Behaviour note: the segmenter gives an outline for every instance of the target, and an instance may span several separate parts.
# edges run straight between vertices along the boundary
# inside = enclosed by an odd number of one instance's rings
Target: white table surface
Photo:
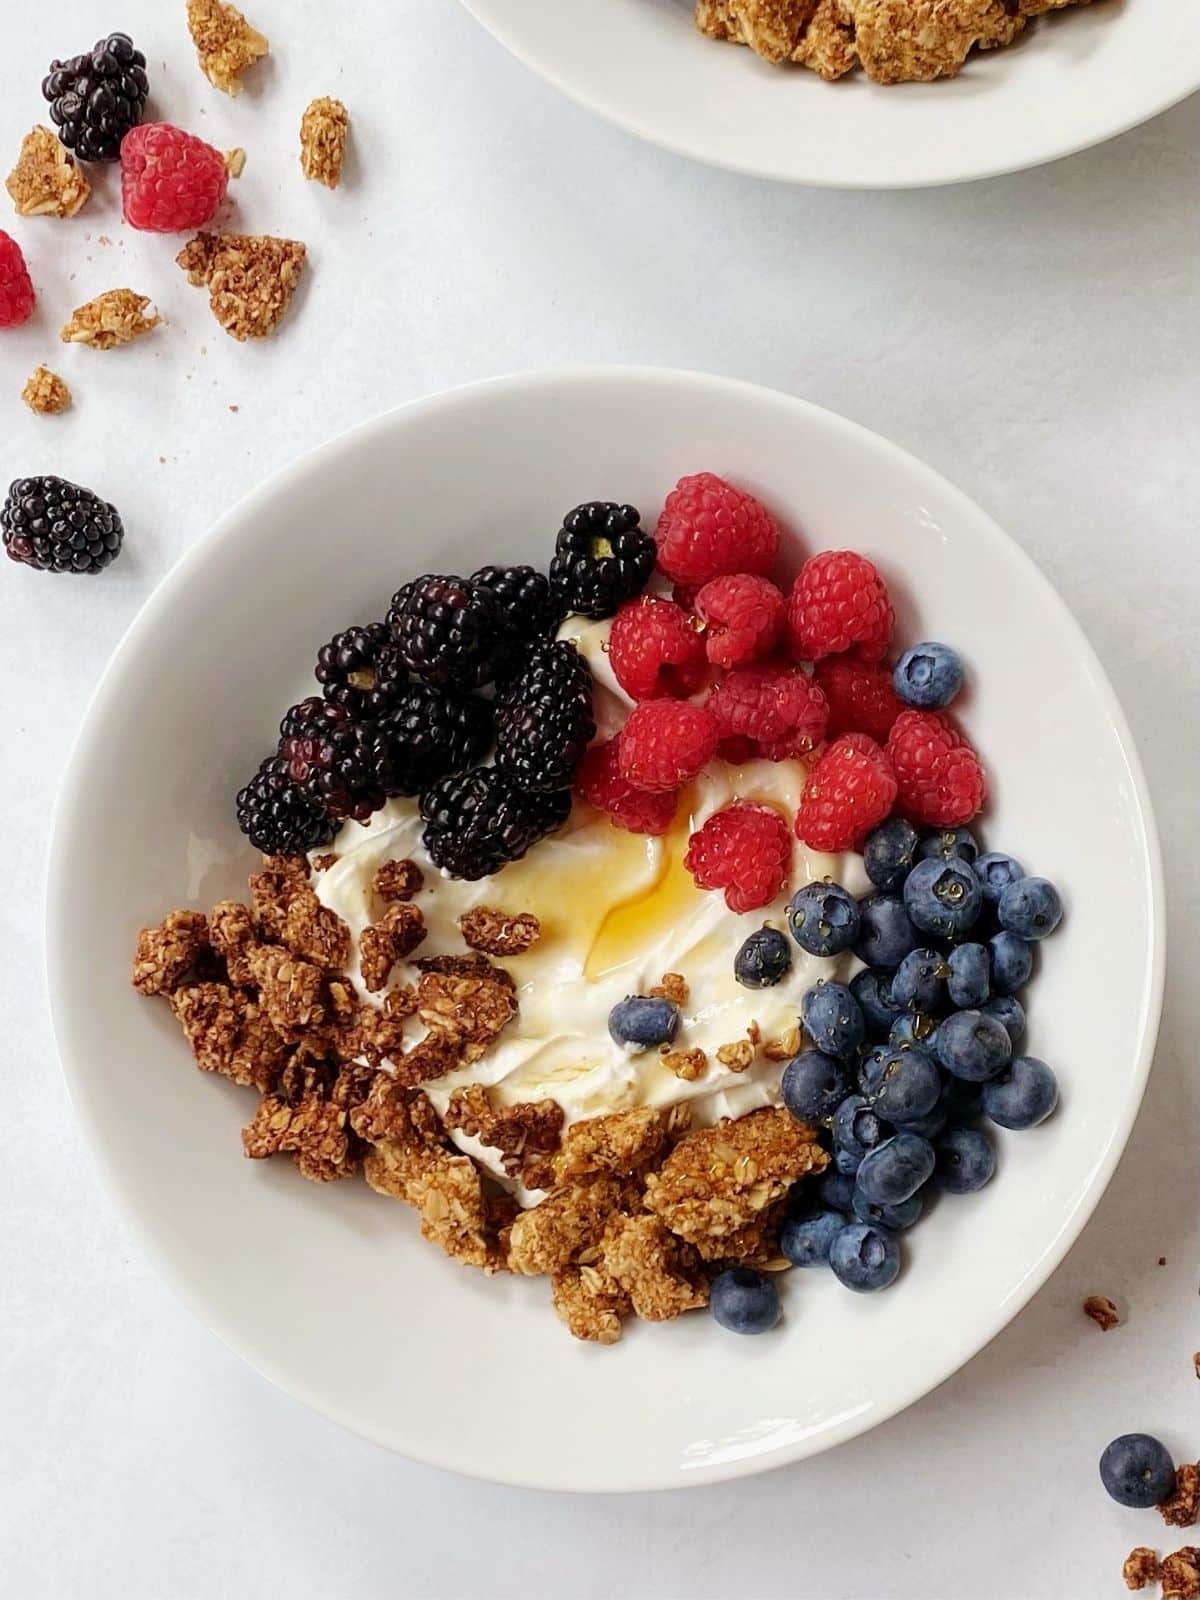
[[[0,914],[4,1081],[0,1225],[0,1593],[15,1600],[208,1600],[245,1595],[435,1597],[786,1597],[792,1600],[1074,1600],[1121,1593],[1120,1561],[1134,1543],[1177,1544],[1153,1515],[1119,1511],[1099,1491],[1095,1460],[1108,1437],[1131,1428],[1160,1432],[1181,1457],[1200,1453],[1196,1084],[1200,643],[1200,382],[1195,355],[1200,313],[1200,98],[1106,147],[1043,171],[957,190],[899,195],[796,192],[703,170],[630,140],[565,102],[506,56],[449,0],[356,0],[334,29],[318,0],[251,0],[276,49],[256,88],[234,103],[210,90],[195,68],[178,0],[59,0],[6,17],[0,164],[43,111],[37,88],[45,63],[123,25],[148,53],[159,113],[249,157],[237,194],[243,226],[306,239],[312,275],[274,345],[235,346],[172,264],[176,243],[122,229],[111,172],[74,222],[13,219],[42,295],[35,322],[0,338],[0,423],[4,476],[54,470],[103,490],[125,513],[127,553],[99,582],[52,578],[7,565],[0,575],[0,678],[10,847]],[[259,1380],[173,1301],[132,1245],[77,1137],[47,1021],[41,954],[44,854],[59,776],[97,675],[144,598],[219,512],[272,471],[366,415],[431,390],[525,366],[606,359],[708,368],[791,390],[885,433],[944,471],[997,517],[1060,586],[1112,674],[1146,760],[1165,848],[1175,966],[1151,1089],[1124,1162],[1094,1221],[1051,1283],[995,1343],[933,1396],[879,1430],[825,1457],[766,1478],[666,1496],[598,1499],[543,1496],[459,1480],[391,1457],[339,1431]],[[59,346],[55,332],[75,303],[121,284],[154,295],[169,324],[138,348],[106,355]],[[352,179],[335,195],[301,181],[293,152],[300,109],[324,92],[344,96],[355,121]],[[68,376],[77,405],[64,419],[32,418],[16,393],[41,358]],[[1104,1336],[1079,1311],[1089,1292],[1114,1295],[1127,1321]]]

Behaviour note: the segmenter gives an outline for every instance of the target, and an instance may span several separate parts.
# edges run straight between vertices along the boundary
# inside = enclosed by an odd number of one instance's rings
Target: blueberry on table
[[[734,1333],[750,1335],[766,1333],[780,1320],[781,1308],[777,1288],[771,1278],[750,1268],[739,1266],[722,1271],[713,1281],[710,1293],[710,1305],[713,1316],[720,1326]]]
[[[1010,1041],[1015,1050],[1025,1033],[1026,1021],[1024,1008],[1014,996],[998,996],[987,1002],[980,1009],[984,1015],[999,1021],[1009,1035]]]
[[[819,1049],[838,1057],[850,1057],[864,1041],[866,1029],[865,1020],[859,1004],[848,987],[839,983],[819,983],[805,993],[802,1005],[803,1026]]]
[[[787,910],[788,927],[795,942],[809,954],[822,957],[834,956],[851,948],[859,937],[860,913],[858,903],[840,884],[816,882],[806,885],[792,897]]]
[[[1058,1101],[1058,1085],[1052,1069],[1040,1059],[1028,1056],[1016,1056],[999,1077],[984,1085],[981,1097],[982,1110],[994,1123],[1011,1130],[1024,1130],[1043,1122],[1056,1108]]]
[[[817,1195],[823,1207],[842,1213],[847,1213],[851,1211],[855,1186],[855,1176],[845,1175],[831,1168],[823,1172],[817,1183]]]
[[[861,929],[853,953],[868,966],[893,971],[918,944],[918,937],[902,899],[898,896],[879,893],[868,897],[859,903]]]
[[[967,1194],[981,1189],[993,1176],[996,1164],[995,1150],[987,1136],[981,1130],[959,1126],[946,1130],[935,1142],[935,1170],[942,1189],[951,1194]]]
[[[879,1115],[866,1097],[860,1094],[849,1094],[838,1105],[833,1117],[831,1128],[835,1154],[846,1153],[855,1157],[856,1166],[868,1152],[882,1141],[886,1135]]]
[[[888,1035],[888,1043],[895,1048],[911,1045],[918,1045],[936,1053],[936,1040],[939,1024],[936,1018],[920,1012],[899,1015],[892,1025]]]
[[[1002,852],[987,852],[977,857],[974,862],[974,869],[979,881],[985,900],[990,903],[996,903],[1005,889],[1012,883],[1025,876],[1025,868],[1014,858]]]
[[[978,843],[970,830],[964,827],[944,829],[927,836],[922,843],[918,853],[920,859],[962,860],[969,865],[974,863],[979,854]]]
[[[843,1285],[857,1292],[874,1292],[889,1286],[896,1278],[900,1269],[900,1251],[895,1237],[886,1229],[872,1223],[857,1222],[846,1225],[834,1238],[829,1255],[829,1265]]]
[[[879,1045],[865,1057],[859,1071],[859,1087],[881,1117],[888,1122],[913,1121],[929,1115],[938,1104],[942,1089],[941,1076],[933,1056],[917,1045],[899,1049]]]
[[[972,928],[978,918],[983,902],[982,891],[972,867],[956,858],[947,861],[937,857],[918,862],[904,884],[904,906],[911,921],[922,932],[949,939],[959,939]]]
[[[926,1182],[934,1170],[935,1156],[933,1146],[926,1140],[911,1133],[898,1133],[869,1152],[859,1167],[855,1182],[856,1189],[867,1200],[878,1205],[894,1205],[905,1201]]]
[[[1002,931],[990,938],[988,945],[991,968],[991,987],[994,994],[1002,996],[1014,994],[1029,981],[1033,964],[1033,949],[1027,941],[1010,932]]]
[[[609,1014],[609,1032],[614,1041],[631,1055],[674,1041],[679,1024],[680,1016],[678,1005],[666,999],[637,996],[630,996],[614,1005]]]
[[[1099,1470],[1102,1483],[1109,1495],[1121,1505],[1144,1510],[1157,1505],[1170,1496],[1175,1486],[1175,1468],[1170,1455],[1160,1441],[1147,1434],[1133,1433],[1119,1436],[1108,1445],[1101,1456]]]
[[[785,1222],[780,1234],[780,1247],[783,1254],[795,1267],[808,1268],[827,1265],[833,1238],[845,1227],[845,1219],[840,1213],[830,1210],[820,1210],[811,1215],[790,1218]]]
[[[813,1122],[832,1116],[840,1103],[849,1094],[848,1070],[844,1063],[819,1050],[808,1050],[790,1060],[785,1067],[781,1081],[781,1091],[786,1108],[800,1121]]]
[[[760,989],[776,986],[791,970],[792,958],[787,938],[779,929],[765,927],[747,936],[735,956],[734,971],[736,980],[746,988]]]
[[[946,987],[949,1000],[955,1008],[976,1008],[989,1000],[991,992],[991,962],[988,949],[984,945],[972,942],[960,945],[951,950],[947,958],[948,974]]]
[[[904,704],[918,709],[937,710],[948,706],[961,690],[963,679],[963,667],[957,652],[945,644],[930,641],[918,644],[903,653],[893,671],[893,685],[897,696]]]
[[[1048,879],[1036,877],[1023,877],[1010,884],[1001,894],[998,905],[999,920],[1003,929],[1027,940],[1040,940],[1053,932],[1061,921],[1063,909],[1059,893]]]
[[[1008,1031],[1001,1022],[979,1010],[967,1010],[955,1013],[940,1024],[937,1039],[937,1055],[942,1066],[954,1076],[976,1082],[982,1082],[995,1077],[1008,1065],[1012,1055],[1012,1044]]]
[[[891,994],[894,1003],[911,1011],[928,1012],[935,1010],[942,1002],[944,986],[950,970],[946,961],[938,952],[927,948],[917,948],[904,958],[892,979]]]
[[[904,881],[915,862],[921,836],[912,824],[902,818],[892,818],[885,822],[868,836],[863,847],[864,866],[869,880],[879,889],[894,893],[901,889]]]
[[[899,1017],[903,1015],[902,1010],[891,999],[889,973],[876,969],[869,969],[855,975],[850,984],[850,990],[860,1006],[869,1034],[873,1037],[886,1038]]]
[[[857,1188],[853,1200],[854,1215],[861,1222],[875,1225],[894,1233],[905,1231],[915,1225],[922,1213],[924,1202],[920,1192],[914,1194],[905,1201],[892,1205],[883,1205],[868,1201]]]

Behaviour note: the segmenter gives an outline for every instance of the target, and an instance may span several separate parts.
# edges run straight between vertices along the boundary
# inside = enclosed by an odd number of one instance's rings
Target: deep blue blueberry
[[[951,1004],[957,1008],[974,1008],[980,1006],[989,999],[991,990],[989,953],[986,946],[973,942],[960,945],[951,950],[947,958],[949,973],[947,980],[947,993]]]
[[[918,936],[905,909],[905,901],[898,896],[879,893],[870,896],[860,902],[861,926],[854,952],[867,966],[889,970],[897,968],[906,955],[918,945]]]
[[[911,1133],[932,1142],[947,1126],[949,1118],[940,1103],[932,1111],[922,1118],[900,1121],[895,1124],[896,1131]]]
[[[837,1108],[832,1121],[832,1135],[836,1157],[845,1154],[854,1158],[855,1170],[868,1151],[880,1143],[887,1136],[879,1115],[865,1096],[858,1094],[850,1094],[844,1098]],[[838,1170],[847,1170],[844,1166]]]
[[[890,892],[898,892],[915,861],[920,839],[917,829],[904,819],[892,818],[885,822],[867,837],[863,849],[864,866],[869,879],[878,889]]]
[[[982,1083],[958,1078],[943,1069],[943,1087],[937,1110],[944,1114],[948,1122],[959,1124],[975,1121],[980,1113]]]
[[[946,960],[937,952],[927,948],[917,948],[904,958],[892,979],[891,994],[893,1002],[911,1011],[932,1012],[940,1006],[949,969]]]
[[[977,921],[982,903],[982,892],[972,867],[957,859],[932,858],[918,862],[906,880],[904,888],[904,905],[913,924],[923,932],[949,939],[962,938]]]
[[[859,1069],[859,1085],[863,1095],[870,1100],[880,1117],[889,1122],[912,1121],[925,1117],[935,1109],[941,1095],[942,1083],[938,1067],[932,1055],[918,1045],[896,1050],[889,1046],[879,1046],[868,1052]]]
[[[1002,852],[987,852],[977,857],[974,862],[974,869],[979,880],[985,901],[996,904],[1004,890],[1011,883],[1026,875],[1023,866],[1014,858]]]
[[[856,1222],[846,1226],[835,1236],[830,1250],[829,1263],[838,1279],[847,1287],[857,1292],[873,1292],[887,1287],[894,1281],[900,1270],[900,1251],[895,1237],[887,1230],[870,1223]]]
[[[1060,897],[1054,885],[1042,877],[1023,877],[1008,886],[1001,895],[998,907],[999,918],[1002,928],[1026,940],[1040,940],[1053,932],[1061,921],[1063,910]]]
[[[680,1016],[679,1007],[667,999],[631,996],[615,1004],[609,1013],[609,1032],[614,1041],[631,1055],[674,1040],[679,1024]]]
[[[896,1048],[908,1045],[919,1045],[930,1051],[936,1052],[936,1039],[939,1023],[934,1017],[921,1013],[907,1013],[895,1019],[888,1036],[888,1043]]]
[[[835,1149],[832,1157],[833,1165],[838,1173],[851,1177],[856,1176],[858,1167],[861,1163],[862,1155],[852,1150],[846,1149]]]
[[[856,1178],[838,1172],[832,1168],[827,1168],[821,1175],[817,1183],[817,1196],[824,1207],[843,1213],[849,1213],[851,1209]]]
[[[898,661],[893,674],[894,691],[904,704],[921,709],[940,709],[949,705],[960,691],[963,679],[962,663],[957,653],[946,645],[936,642],[923,642],[905,651]]]
[[[734,970],[736,980],[745,987],[755,989],[773,987],[785,977],[791,968],[792,954],[787,938],[781,931],[767,926],[746,937],[735,957]]]
[[[1008,1034],[1013,1048],[1016,1049],[1024,1036],[1026,1024],[1024,1008],[1014,996],[997,996],[980,1008],[984,1015],[991,1017],[1000,1022]]]
[[[972,832],[963,826],[937,832],[926,837],[920,846],[919,859],[961,860],[969,865],[974,863],[979,853],[978,844]]]
[[[858,902],[838,883],[815,882],[806,885],[793,896],[787,908],[787,920],[790,933],[797,944],[808,953],[823,957],[837,955],[851,948],[859,936],[860,914]]]
[[[1009,932],[1001,931],[991,938],[988,945],[991,967],[991,988],[995,995],[1013,995],[1026,984],[1031,976],[1033,961],[1033,948],[1028,942]]]
[[[851,980],[850,988],[862,1011],[869,1034],[873,1038],[882,1039],[887,1037],[894,1023],[903,1013],[892,1001],[890,991],[890,974],[879,970],[869,969],[859,973]]]
[[[731,1332],[748,1335],[766,1333],[780,1320],[781,1308],[777,1287],[770,1277],[746,1267],[738,1266],[723,1271],[713,1281],[710,1292],[710,1308],[717,1323]]]
[[[907,1200],[894,1205],[880,1205],[869,1201],[856,1189],[853,1201],[854,1214],[860,1222],[875,1224],[892,1232],[902,1232],[916,1224],[922,1214],[924,1202],[920,1192],[911,1195]]]
[[[935,1142],[936,1171],[941,1187],[951,1194],[966,1194],[982,1188],[992,1177],[996,1166],[995,1150],[987,1135],[978,1129],[959,1126],[947,1129]]]
[[[804,1268],[827,1265],[834,1236],[845,1226],[845,1219],[839,1212],[823,1210],[810,1215],[790,1218],[785,1222],[780,1234],[780,1247],[782,1252],[794,1266]]]
[[[979,1010],[968,1010],[955,1013],[940,1024],[937,1039],[937,1055],[942,1066],[955,1076],[977,1082],[983,1082],[998,1075],[1011,1059],[1012,1045],[1008,1032],[1001,1022]]]
[[[844,1063],[819,1050],[808,1050],[788,1061],[782,1076],[781,1089],[785,1105],[796,1118],[804,1122],[818,1121],[831,1116],[850,1091],[848,1068]]]
[[[809,989],[802,1001],[802,1018],[805,1029],[819,1049],[832,1055],[845,1058],[854,1054],[865,1039],[866,1029],[865,1020],[858,1002],[849,988],[841,983],[822,982]]]
[[[1121,1505],[1132,1508],[1145,1509],[1158,1505],[1171,1494],[1175,1486],[1175,1468],[1171,1457],[1160,1441],[1146,1434],[1134,1433],[1117,1437],[1105,1449],[1100,1460],[1100,1476],[1104,1487],[1111,1497]]]
[[[982,1088],[981,1103],[983,1111],[994,1122],[1007,1129],[1022,1130],[1042,1123],[1054,1110],[1058,1101],[1058,1088],[1054,1072],[1040,1059],[1027,1056],[1018,1056],[1013,1058],[1005,1072]]]
[[[855,1181],[858,1191],[871,1203],[894,1205],[906,1200],[927,1181],[934,1169],[934,1149],[928,1141],[912,1133],[898,1133],[869,1152],[860,1165]]]

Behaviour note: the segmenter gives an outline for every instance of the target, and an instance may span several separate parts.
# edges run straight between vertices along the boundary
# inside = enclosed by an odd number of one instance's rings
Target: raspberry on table
[[[738,573],[766,573],[771,569],[779,549],[779,530],[770,512],[760,501],[709,471],[683,477],[668,495],[655,532],[659,569],[675,583],[699,586],[720,575]]]
[[[143,231],[176,232],[201,228],[214,217],[227,191],[228,172],[223,154],[202,140],[168,123],[150,123],[131,129],[121,142],[120,153],[123,215],[130,225]]]
[[[639,514],[635,507],[608,502],[590,502],[578,506],[568,513],[559,532],[549,572],[551,590],[562,611],[599,619],[613,615],[622,603],[642,591],[654,568],[655,541],[641,528]]]
[[[636,701],[649,700],[665,696],[685,698],[699,689],[705,674],[705,647],[694,620],[680,606],[664,598],[644,596],[623,606],[613,621],[608,642],[608,656],[619,685]]]
[[[633,710],[619,734],[618,757],[621,774],[632,785],[652,792],[677,790],[699,774],[716,753],[717,725],[708,710],[688,702],[660,699],[642,703]]]
[[[0,229],[0,328],[10,328],[22,325],[32,314],[37,299],[20,246],[8,233]]]
[[[806,561],[794,583],[787,607],[787,626],[792,653],[800,660],[816,662],[827,656],[854,649],[860,658],[871,663],[881,660],[886,653],[894,625],[894,613],[887,589],[874,564],[851,551],[828,551],[817,554]]]
[[[862,732],[881,742],[885,741],[903,707],[894,690],[892,674],[885,666],[863,662],[851,654],[824,657],[815,667],[815,677],[829,704],[828,737],[850,732]]]
[[[767,578],[754,573],[740,573],[720,576],[703,585],[695,597],[695,610],[705,624],[704,647],[709,661],[718,666],[732,668],[768,655],[777,643],[785,622],[785,600],[778,587]]]
[[[95,575],[106,567],[120,554],[124,536],[123,522],[115,507],[85,488],[54,476],[39,476],[14,481],[0,513],[0,531],[8,557],[38,570]]]
[[[776,761],[801,756],[815,748],[825,738],[828,709],[822,689],[799,668],[768,665],[754,665],[734,669],[718,681],[706,702],[717,726],[721,752],[726,760],[746,760],[756,753]]]
[[[57,126],[63,143],[83,161],[117,161],[123,136],[140,121],[149,90],[145,58],[125,33],[114,33],[98,41],[89,54],[53,61],[41,87],[44,98],[49,102],[51,118]]]
[[[660,836],[670,831],[676,813],[678,797],[675,792],[651,792],[634,787],[621,774],[618,755],[618,738],[592,746],[584,757],[577,771],[575,787],[580,796],[609,817],[613,824],[633,833]]]
[[[748,912],[774,901],[783,887],[790,872],[792,845],[789,830],[783,818],[769,806],[739,801],[713,814],[690,838],[684,864],[699,887],[723,890],[727,907],[736,913]]]
[[[897,796],[897,781],[887,754],[879,744],[863,733],[849,733],[833,741],[812,768],[802,794],[795,825],[796,836],[811,849],[832,853],[857,848],[864,837],[889,815]]]
[[[897,781],[897,809],[917,823],[942,828],[956,827],[971,821],[981,809],[986,797],[986,778],[977,753],[963,734],[944,716],[934,712],[908,710],[899,715],[888,737],[887,750]]]

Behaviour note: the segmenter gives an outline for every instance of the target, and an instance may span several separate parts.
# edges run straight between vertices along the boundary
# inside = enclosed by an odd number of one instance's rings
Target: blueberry
[[[836,1156],[844,1153],[855,1158],[855,1168],[868,1151],[880,1143],[886,1135],[879,1115],[865,1096],[851,1093],[845,1097],[837,1108],[832,1121],[832,1135]]]
[[[936,857],[918,862],[906,881],[904,888],[904,905],[913,924],[923,932],[951,939],[960,937],[970,930],[978,918],[982,902],[982,891],[972,868],[957,859],[946,861]]]
[[[859,1085],[862,1092],[871,1102],[880,1117],[890,1122],[917,1120],[926,1116],[937,1106],[943,1084],[935,1060],[926,1050],[916,1046],[899,1049],[879,1045],[864,1058],[859,1071]]]
[[[892,1232],[902,1232],[916,1224],[923,1211],[923,1197],[918,1191],[907,1200],[894,1205],[880,1205],[869,1201],[856,1189],[853,1201],[854,1214],[860,1222],[876,1224]]]
[[[829,1263],[838,1279],[847,1287],[857,1292],[873,1292],[890,1286],[900,1271],[900,1252],[896,1239],[889,1231],[870,1223],[856,1222],[846,1226],[835,1236],[830,1250]]]
[[[966,943],[951,950],[947,959],[949,974],[947,980],[947,993],[951,1004],[957,1008],[972,1008],[980,1006],[989,999],[991,990],[991,964],[987,947],[978,943]]]
[[[869,1201],[876,1204],[897,1204],[907,1199],[928,1180],[934,1168],[935,1157],[932,1145],[920,1136],[908,1133],[898,1133],[869,1152],[860,1165],[855,1181],[856,1189]]]
[[[850,1213],[855,1185],[855,1178],[827,1168],[822,1174],[817,1184],[817,1194],[823,1206],[841,1213]]]
[[[995,1150],[988,1138],[981,1130],[959,1126],[950,1128],[937,1139],[935,1146],[936,1172],[942,1188],[953,1194],[966,1194],[982,1188],[993,1176],[996,1164]]]
[[[961,860],[969,865],[974,863],[979,853],[978,844],[973,834],[965,826],[941,831],[930,835],[923,841],[919,851],[919,859]]]
[[[869,879],[879,889],[891,892],[900,890],[915,861],[920,838],[917,828],[903,819],[892,817],[867,837],[863,849],[864,866]]]
[[[893,1004],[890,992],[890,976],[886,973],[872,968],[859,973],[851,980],[850,989],[861,1009],[868,1031],[872,1037],[887,1037],[893,1025],[902,1014],[901,1009]]]
[[[833,1165],[837,1172],[852,1178],[856,1176],[858,1168],[862,1159],[862,1153],[851,1149],[836,1149],[833,1153]]]
[[[1054,1072],[1040,1059],[1027,1056],[1016,1056],[998,1078],[984,1085],[981,1098],[982,1110],[992,1121],[1007,1129],[1022,1130],[1042,1123],[1054,1110],[1058,1101],[1058,1088]]]
[[[1063,910],[1059,893],[1049,880],[1037,877],[1023,877],[1010,884],[1001,894],[998,907],[1000,923],[1003,929],[1027,940],[1039,940],[1051,934],[1061,921]]]
[[[791,1218],[785,1222],[780,1234],[780,1249],[793,1266],[804,1268],[827,1265],[834,1236],[845,1226],[845,1218],[836,1211],[822,1210],[811,1215]]]
[[[998,1075],[1011,1059],[1012,1045],[1008,1032],[1001,1022],[979,1010],[968,1010],[955,1013],[940,1024],[937,1041],[937,1054],[941,1065],[954,1076],[976,1082],[983,1082]]]
[[[846,985],[824,981],[807,990],[802,1003],[802,1016],[804,1027],[819,1049],[837,1057],[848,1057],[854,1054],[865,1038],[866,1027],[864,1017],[857,1000]]]
[[[1119,1436],[1108,1445],[1101,1456],[1099,1469],[1102,1483],[1109,1495],[1122,1506],[1140,1509],[1146,1509],[1159,1504],[1172,1494],[1175,1484],[1175,1468],[1171,1457],[1160,1441],[1146,1434],[1134,1433]]]
[[[1002,852],[987,852],[974,860],[974,870],[979,880],[985,900],[995,904],[1009,884],[1025,876],[1024,867],[1014,858]]]
[[[818,1121],[831,1116],[849,1091],[848,1070],[843,1063],[818,1050],[808,1050],[790,1060],[783,1071],[781,1089],[785,1105],[796,1119],[806,1122]]]
[[[917,946],[918,937],[905,908],[905,902],[898,895],[874,894],[860,902],[861,928],[854,952],[867,966],[893,970],[898,967],[906,955]]]
[[[925,642],[910,648],[899,659],[893,673],[893,684],[898,698],[906,705],[921,709],[940,709],[949,705],[961,690],[963,678],[962,663],[957,653],[946,645],[935,642]]]
[[[755,989],[773,987],[785,977],[791,968],[792,960],[791,950],[786,937],[780,930],[764,927],[746,938],[735,956],[734,971],[736,980],[745,987]]]
[[[947,1128],[949,1120],[948,1114],[940,1104],[925,1116],[915,1119],[898,1121],[895,1125],[897,1131],[911,1133],[931,1142]]]
[[[1013,1048],[1017,1047],[1025,1033],[1026,1021],[1024,1008],[1013,996],[999,996],[987,1002],[981,1009],[984,1015],[991,1017],[1000,1022],[1008,1034]]]
[[[991,938],[988,945],[991,965],[991,988],[996,995],[1010,995],[1023,987],[1031,975],[1033,962],[1033,950],[1028,942],[1007,931],[1001,931]]]
[[[937,1019],[919,1012],[903,1014],[894,1021],[888,1035],[888,1043],[895,1048],[911,1045],[919,1045],[931,1051],[936,1051],[936,1039],[939,1025]]]
[[[948,1122],[959,1124],[970,1122],[979,1117],[981,1105],[982,1083],[955,1077],[943,1069],[943,1087],[937,1110],[943,1114]]]
[[[851,948],[859,935],[860,915],[858,902],[838,883],[815,882],[806,885],[793,896],[787,908],[788,927],[795,942],[809,954],[824,957],[837,955]]]
[[[917,948],[904,958],[892,979],[891,996],[894,1003],[911,1011],[930,1012],[940,1005],[949,968],[944,958],[937,952],[927,948]]]
[[[773,1328],[780,1319],[781,1309],[777,1287],[770,1277],[746,1267],[737,1266],[721,1272],[713,1281],[710,1292],[710,1307],[714,1318],[720,1326],[734,1333],[750,1335],[762,1334]]]
[[[614,1041],[630,1055],[674,1041],[681,1015],[678,1006],[667,999],[630,996],[614,1005],[609,1014],[609,1032]]]

